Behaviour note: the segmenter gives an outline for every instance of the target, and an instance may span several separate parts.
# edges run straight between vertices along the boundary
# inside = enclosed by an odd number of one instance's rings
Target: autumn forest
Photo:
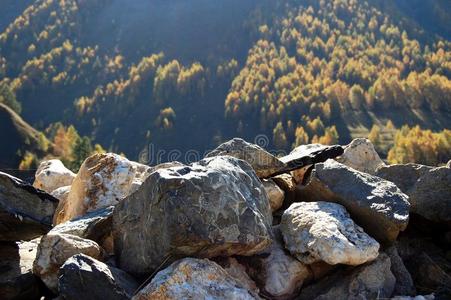
[[[60,157],[69,168],[77,169],[86,156],[94,152],[115,151],[137,161],[140,152],[151,144],[158,150],[205,151],[234,136],[240,136],[250,141],[262,134],[269,138],[268,149],[291,150],[294,146],[307,143],[344,144],[356,137],[369,137],[383,157],[392,163],[416,162],[437,165],[447,162],[451,156],[451,2],[446,0],[192,0],[159,1],[91,0],[53,0],[17,1],[5,0],[0,11],[0,139],[9,145],[0,148],[0,167],[31,169],[44,157]]]

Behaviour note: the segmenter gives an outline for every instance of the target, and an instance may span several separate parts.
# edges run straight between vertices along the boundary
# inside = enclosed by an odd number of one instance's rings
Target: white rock
[[[76,254],[84,254],[97,259],[101,259],[102,255],[102,251],[98,244],[93,241],[81,238],[73,235],[65,234],[56,234],[50,233],[44,236],[43,236],[38,247],[36,258],[33,265],[33,273],[41,278],[41,279],[50,290],[56,293],[58,290],[58,273],[59,269],[67,259]]]
[[[125,158],[115,154],[109,153],[104,154],[95,154],[85,160],[74,180],[69,194],[58,216],[58,224],[79,216],[94,210],[114,205],[133,192],[142,184],[143,180],[147,177],[150,167],[129,161]]]
[[[58,188],[71,185],[75,177],[75,174],[64,166],[64,165],[61,161],[56,159],[51,160],[43,161],[39,166],[35,176],[35,180],[33,186],[42,190],[48,193],[51,193]]]
[[[308,264],[323,261],[331,265],[339,264],[358,265],[374,260],[378,255],[379,243],[364,232],[362,228],[355,224],[344,207],[336,203],[320,202],[302,202],[292,204],[289,209],[284,212],[280,226],[281,231],[284,239],[286,248],[297,258],[302,262]]]
[[[262,182],[270,203],[271,210],[273,213],[282,207],[284,201],[285,195],[285,193],[273,180],[269,179],[264,179]]]
[[[386,166],[379,156],[370,140],[362,138],[358,138],[353,140],[345,149],[344,153],[341,157],[337,158],[337,161],[341,162],[341,163],[359,171],[373,175],[374,175],[379,167]]]
[[[234,279],[222,268],[217,264],[207,259],[203,259],[185,258],[172,264],[167,268],[157,273],[150,283],[135,295],[132,299],[135,300],[161,299],[171,300],[186,299],[225,299],[236,300],[259,299],[257,295],[246,289],[238,282]]]

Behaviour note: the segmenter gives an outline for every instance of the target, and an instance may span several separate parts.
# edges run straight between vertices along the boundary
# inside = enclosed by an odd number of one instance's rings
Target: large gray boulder
[[[333,160],[329,160],[324,163],[317,164],[311,174],[305,185],[298,185],[297,198],[306,201],[325,201],[338,203],[344,206],[358,225],[362,226],[367,233],[381,242],[393,242],[401,231],[405,230],[407,226],[409,218],[409,206],[408,197],[393,183],[375,176],[360,172],[344,165]]]
[[[407,164],[405,165],[394,165],[381,168],[378,170],[377,175],[395,183],[399,188],[409,196],[409,201],[411,205],[410,211],[434,222],[441,222],[451,224],[451,169],[445,166],[436,168],[415,164]]]
[[[335,203],[321,202],[302,202],[292,204],[283,214],[280,227],[286,247],[294,257],[307,264],[323,261],[331,265],[341,264],[358,265],[371,261],[377,258],[379,249],[379,243],[371,237],[366,234],[363,229],[355,224],[343,206]]]
[[[360,299],[389,299],[394,291],[396,280],[390,269],[391,264],[390,259],[387,255],[382,253],[375,261],[358,267],[353,270],[341,270],[303,289],[298,299],[301,300],[315,300]]]
[[[410,163],[408,164],[401,164],[387,165],[380,168],[376,171],[376,176],[383,178],[394,183],[405,193],[409,195],[418,179],[432,169],[434,168],[432,167],[419,164]]]
[[[33,275],[32,270],[33,262],[35,258],[38,240],[33,240],[28,242],[20,242],[16,243],[12,242],[6,243],[0,243],[0,297],[2,300],[39,299],[42,293],[41,286],[37,277]]]
[[[264,249],[271,244],[271,222],[272,218],[268,199],[261,182],[249,164],[244,161],[228,156],[219,156],[202,160],[189,166],[182,166],[158,170],[152,173],[138,190],[116,206],[113,215],[113,231],[115,251],[120,267],[129,273],[146,274],[155,270],[166,260],[172,261],[178,256],[190,256],[213,257],[223,255],[252,255]]]
[[[128,274],[121,270],[107,265],[91,257],[82,254],[78,254],[71,257],[63,264],[59,271],[59,276],[58,283],[60,296],[67,300],[96,300],[100,299],[117,300],[126,300],[130,299],[139,286],[135,279]]]
[[[263,178],[267,178],[274,174],[279,172],[285,168],[285,164],[283,163],[276,157],[257,145],[249,143],[240,138],[235,138],[220,145],[215,149],[207,154],[206,157],[222,156],[227,155],[243,160],[249,163],[255,171],[258,177]]]
[[[411,211],[429,220],[436,222],[443,222],[451,225],[451,169],[446,167],[438,167],[430,170],[418,179],[413,188],[409,193],[410,201],[412,207]]]
[[[240,283],[233,278],[222,268],[217,264],[207,259],[202,259],[186,258],[175,262],[167,268],[157,273],[150,283],[146,286],[133,297],[133,300],[164,299],[168,300],[189,299],[236,300],[248,300],[259,299],[259,296],[248,290]]]
[[[19,179],[4,173],[0,172],[0,241],[9,241],[30,240],[46,233],[51,229],[53,216],[59,201],[52,196],[42,191],[35,188],[29,184]]]

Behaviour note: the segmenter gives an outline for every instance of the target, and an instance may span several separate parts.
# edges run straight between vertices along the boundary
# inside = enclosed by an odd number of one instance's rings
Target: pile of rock
[[[277,158],[260,147],[236,138],[221,145],[202,160],[189,165],[174,162],[152,167],[133,162],[114,154],[97,154],[87,158],[76,175],[68,170],[57,160],[43,162],[37,172],[34,187],[4,173],[0,174],[0,299],[35,299],[40,297],[68,299],[415,299],[445,299],[451,296],[451,170],[449,166],[436,168],[412,164],[388,166],[381,160],[368,140],[359,139],[346,146],[302,145],[285,157]]]

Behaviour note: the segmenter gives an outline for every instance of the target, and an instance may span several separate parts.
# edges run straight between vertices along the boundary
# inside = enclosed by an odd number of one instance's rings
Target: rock
[[[109,206],[111,207],[104,208],[88,213],[85,215],[60,224],[54,227],[49,233],[62,234],[68,234],[95,241],[105,249],[108,253],[113,252],[112,246],[103,246],[110,242],[112,227],[112,218],[114,206]]]
[[[107,265],[97,260],[83,254],[77,254],[67,260],[60,269],[59,274],[59,288],[60,296],[67,300],[79,300],[77,299],[90,300],[104,299],[113,300],[127,300],[131,298],[139,286],[135,279],[128,274],[121,270]]]
[[[248,290],[252,291],[257,294],[259,294],[259,290],[256,284],[249,276],[246,271],[246,267],[242,265],[238,262],[236,258],[232,257],[224,257],[222,258],[215,258],[215,262],[219,264],[227,273],[244,287]]]
[[[330,159],[336,158],[344,153],[343,147],[337,145],[331,146],[327,146],[319,144],[309,144],[307,145],[302,145],[297,147],[288,155],[279,159],[286,164],[285,172],[290,171],[294,171],[290,174],[292,174],[297,183],[302,183],[304,179],[305,174],[308,173],[309,167],[317,163],[320,163]]]
[[[419,178],[433,168],[428,166],[417,164],[410,163],[408,164],[399,164],[383,166],[376,171],[376,176],[383,178],[394,183],[405,193],[409,195],[415,184]]]
[[[81,238],[73,235],[65,234],[55,234],[51,233],[42,237],[37,251],[36,258],[33,265],[33,273],[41,278],[41,279],[52,292],[57,293],[58,289],[58,271],[67,259],[76,254],[85,254],[94,258],[99,259],[102,257],[102,251],[98,244],[93,241]]]
[[[62,187],[58,188],[51,193],[51,195],[59,200],[59,202],[54,214],[53,220],[53,224],[58,224],[62,222],[62,219],[64,216],[63,212],[62,214],[63,209],[66,204],[67,199],[70,192],[71,186],[64,186],[66,187]]]
[[[271,178],[285,193],[285,198],[284,196],[285,201],[284,206],[288,205],[295,201],[296,195],[296,189],[297,183],[292,175],[290,174],[284,173],[286,174],[281,174]]]
[[[335,203],[321,202],[303,202],[292,204],[289,209],[284,212],[280,226],[285,245],[292,255],[305,264],[311,264],[316,262],[323,261],[331,265],[339,264],[358,265],[374,260],[378,255],[379,243],[364,232],[362,228],[356,225],[352,220],[346,210],[343,206]]]
[[[220,145],[214,150],[210,152],[206,155],[206,158],[217,156],[222,156],[226,155],[235,157],[236,158],[244,160],[250,164],[256,173],[258,177],[263,178],[269,177],[279,172],[285,168],[285,165],[276,157],[257,145],[249,143],[239,138],[235,138]]]
[[[276,211],[282,207],[284,201],[285,193],[273,180],[269,179],[264,179],[262,182],[264,188],[267,194],[272,212]]]
[[[17,243],[7,242],[0,243],[0,291],[1,299],[5,300],[14,299],[39,299],[42,293],[38,278],[33,275],[32,271],[32,267],[36,252],[38,240],[33,240],[29,242],[23,242]]]
[[[388,243],[393,242],[401,231],[405,230],[407,226],[409,218],[409,204],[407,195],[403,194],[396,185],[381,178],[357,171],[333,160],[329,160],[324,163],[317,164],[309,179],[305,186],[298,186],[297,197],[305,201],[322,201],[335,202],[344,206],[358,225],[362,226],[367,233],[381,242]]]
[[[408,193],[411,205],[411,211],[433,222],[443,222],[451,225],[451,169],[446,167],[438,167],[430,170],[418,179],[413,188]]]
[[[408,195],[411,206],[410,211],[434,222],[438,222],[451,223],[451,169],[447,167],[441,167],[435,168],[417,164],[407,164],[405,165],[394,165],[380,168],[377,173],[378,176],[393,182],[404,192]]]
[[[362,172],[374,175],[379,167],[386,166],[379,156],[370,140],[363,138],[358,138],[353,140],[350,144],[346,146],[343,155],[337,158],[336,160],[341,163],[347,166]]]
[[[148,175],[150,168],[146,166],[130,161],[125,158],[115,154],[109,153],[104,154],[95,154],[85,160],[71,186],[71,190],[58,218],[59,223],[64,222],[76,217],[84,215],[85,213],[116,204],[137,189]]]
[[[268,198],[260,181],[248,163],[230,156],[219,156],[202,160],[189,166],[162,169],[152,173],[138,190],[116,206],[113,215],[113,231],[115,251],[121,269],[133,274],[147,274],[158,268],[165,259],[172,261],[178,256],[192,256],[207,257],[241,255],[252,255],[266,248],[271,242],[270,226],[272,219]]]
[[[35,180],[33,186],[46,192],[51,193],[58,188],[71,185],[75,177],[75,174],[64,166],[64,165],[59,159],[53,159],[41,162],[39,166],[35,176]]]
[[[431,295],[426,295],[410,296],[396,296],[390,299],[393,300],[432,300],[436,299],[434,294],[429,294]]]
[[[301,300],[322,299],[320,300],[353,299],[379,299],[390,298],[394,289],[396,280],[390,270],[390,258],[382,252],[375,261],[358,267],[352,270],[344,270],[335,273],[307,287],[303,288],[300,295],[297,299]]]
[[[48,232],[51,229],[53,216],[56,208],[58,204],[58,200],[45,192],[36,189],[28,183],[4,173],[0,172],[0,241],[30,240]]]
[[[202,259],[186,258],[175,262],[167,268],[157,273],[150,283],[146,286],[133,297],[133,300],[165,299],[169,300],[188,299],[231,299],[229,300],[259,299],[258,295],[246,289],[217,264],[207,259]]]
[[[258,255],[254,256],[250,258],[246,258],[249,270],[248,271],[251,276],[258,284],[261,288],[262,294],[271,299],[290,299],[298,293],[304,283],[312,279],[313,275],[309,267],[286,253],[281,243],[282,242],[280,233],[276,228],[275,233],[276,237],[271,246]]]
[[[427,254],[425,252],[421,252],[420,254],[416,256],[408,262],[408,266],[414,282],[417,289],[420,293],[427,293],[432,291],[436,292],[444,288],[449,289],[451,286],[451,276],[442,269],[442,267]],[[451,292],[450,290],[448,295],[451,296]]]
[[[417,293],[411,276],[409,272],[405,266],[395,246],[391,246],[384,252],[390,257],[391,265],[391,271],[396,279],[396,283],[394,293],[394,295],[401,296],[413,296]]]

